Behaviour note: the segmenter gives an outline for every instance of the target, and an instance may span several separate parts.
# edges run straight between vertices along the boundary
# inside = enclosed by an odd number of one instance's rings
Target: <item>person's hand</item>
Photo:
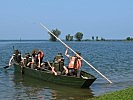
[[[54,72],[55,76],[57,76],[57,72]]]
[[[9,64],[10,67],[12,64]]]
[[[54,73],[55,76],[57,76],[57,71],[56,73],[53,66],[52,68],[51,68],[53,73]]]
[[[68,49],[69,48],[66,44],[66,48]]]
[[[68,70],[66,70],[65,74],[68,74]]]

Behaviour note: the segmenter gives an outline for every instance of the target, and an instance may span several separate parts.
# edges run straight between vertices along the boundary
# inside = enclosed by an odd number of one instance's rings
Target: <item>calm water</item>
[[[26,53],[27,52],[31,52],[34,48],[38,48],[44,51],[45,52],[45,56],[44,61],[49,60],[51,62],[58,52],[60,52],[64,54],[66,48],[59,42],[39,41],[0,41],[0,99],[5,100],[30,100],[28,99],[35,100],[74,100],[85,100],[94,96],[96,96],[109,92],[118,90],[123,89],[130,86],[133,86],[133,42],[66,42],[70,47],[76,51],[80,51],[82,54],[83,58],[87,60],[91,64],[98,70],[113,82],[113,84],[110,84],[103,78],[91,68],[86,64],[84,62],[82,69],[87,71],[94,75],[94,76],[98,78],[89,89],[72,88],[64,86],[57,85],[33,79],[29,77],[25,77],[18,75],[14,74],[14,70],[13,67],[9,69],[6,71],[2,68],[6,65],[7,65],[13,51],[12,47],[14,46],[17,49],[21,50],[22,54]],[[65,61],[66,65],[68,63],[68,59],[64,56],[65,57]],[[68,53],[72,54],[74,53],[70,52]]]

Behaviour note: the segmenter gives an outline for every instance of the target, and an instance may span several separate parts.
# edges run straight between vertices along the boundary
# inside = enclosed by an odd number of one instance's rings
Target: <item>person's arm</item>
[[[82,63],[81,59],[78,59],[78,61],[79,69],[82,65]]]
[[[26,67],[24,63],[24,61],[26,58],[21,57],[21,64],[25,67]]]
[[[57,76],[57,72],[55,71],[53,66],[50,65],[49,61],[47,61],[49,66],[54,74],[55,75]]]
[[[35,63],[34,58],[33,56],[32,58],[32,64],[34,64]]]
[[[37,63],[39,63],[38,65],[39,69],[41,67],[40,64],[41,66],[40,59],[40,53],[38,57],[39,62]]]
[[[63,66],[64,69],[66,74],[68,74],[68,68],[67,70],[66,66]]]
[[[68,49],[68,47],[65,52],[65,54],[69,59]]]
[[[54,67],[51,67],[52,71],[54,74],[55,75],[57,75],[57,73],[54,69]]]
[[[13,56],[13,54],[9,61],[9,66],[13,65],[12,64]]]

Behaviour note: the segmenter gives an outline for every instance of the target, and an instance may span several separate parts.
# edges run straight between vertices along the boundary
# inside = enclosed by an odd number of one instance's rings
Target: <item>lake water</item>
[[[97,79],[91,86],[91,87],[87,89],[75,88],[71,88],[66,86],[56,85],[51,83],[43,82],[39,80],[36,80],[26,76],[25,77],[18,75],[14,74],[14,69],[13,67],[7,70],[7,71],[2,68],[7,65],[10,58],[13,52],[13,46],[17,49],[21,50],[21,52],[23,55],[27,52],[31,52],[33,49],[37,48],[43,50],[45,53],[44,61],[48,61],[46,60],[52,61],[55,56],[60,52],[64,54],[64,53],[66,49],[60,42],[38,41],[0,41],[0,99],[5,100],[38,100],[85,100],[89,98],[113,91],[114,91],[126,88],[130,86],[133,86],[133,42],[109,42],[99,42],[101,41],[96,42],[92,41],[84,42],[66,42],[66,44],[70,46],[73,50],[82,52],[81,53],[83,58],[89,62],[91,64],[104,75],[114,83],[111,84],[94,70],[85,63],[83,61],[83,64],[82,69],[90,73],[96,77]],[[68,63],[68,59],[64,56],[66,66]],[[68,52],[72,55],[73,55],[72,51]]]

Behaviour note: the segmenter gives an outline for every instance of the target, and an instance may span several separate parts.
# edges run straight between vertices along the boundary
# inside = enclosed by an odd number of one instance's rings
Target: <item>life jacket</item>
[[[63,69],[64,63],[64,59],[62,55],[57,55],[54,59],[54,60],[53,64],[55,65],[53,65],[55,69],[55,71],[63,72],[64,68]],[[61,61],[57,61],[60,59],[61,59]]]
[[[82,65],[81,60],[79,59],[77,59],[75,69],[79,69]]]
[[[28,58],[24,58],[24,64],[27,66],[28,63],[31,62],[32,62],[32,57],[26,57]]]
[[[41,51],[39,51],[40,60],[41,59],[44,57],[44,53]]]
[[[70,62],[68,66],[68,68],[70,68],[79,69],[81,66],[81,60],[80,59],[76,57],[72,57],[70,60]]]
[[[55,71],[58,71],[62,72],[64,70],[63,65],[64,67],[64,62],[54,62],[54,65]]]
[[[20,63],[22,59],[21,58],[21,54],[18,54],[17,57],[17,63]]]
[[[41,63],[44,56],[44,54],[40,49],[38,53],[36,53],[32,54],[33,58],[37,65],[38,61],[39,63],[39,57],[41,59]]]
[[[13,58],[15,62],[20,63],[21,61],[21,52],[17,51],[19,50],[14,50]]]

